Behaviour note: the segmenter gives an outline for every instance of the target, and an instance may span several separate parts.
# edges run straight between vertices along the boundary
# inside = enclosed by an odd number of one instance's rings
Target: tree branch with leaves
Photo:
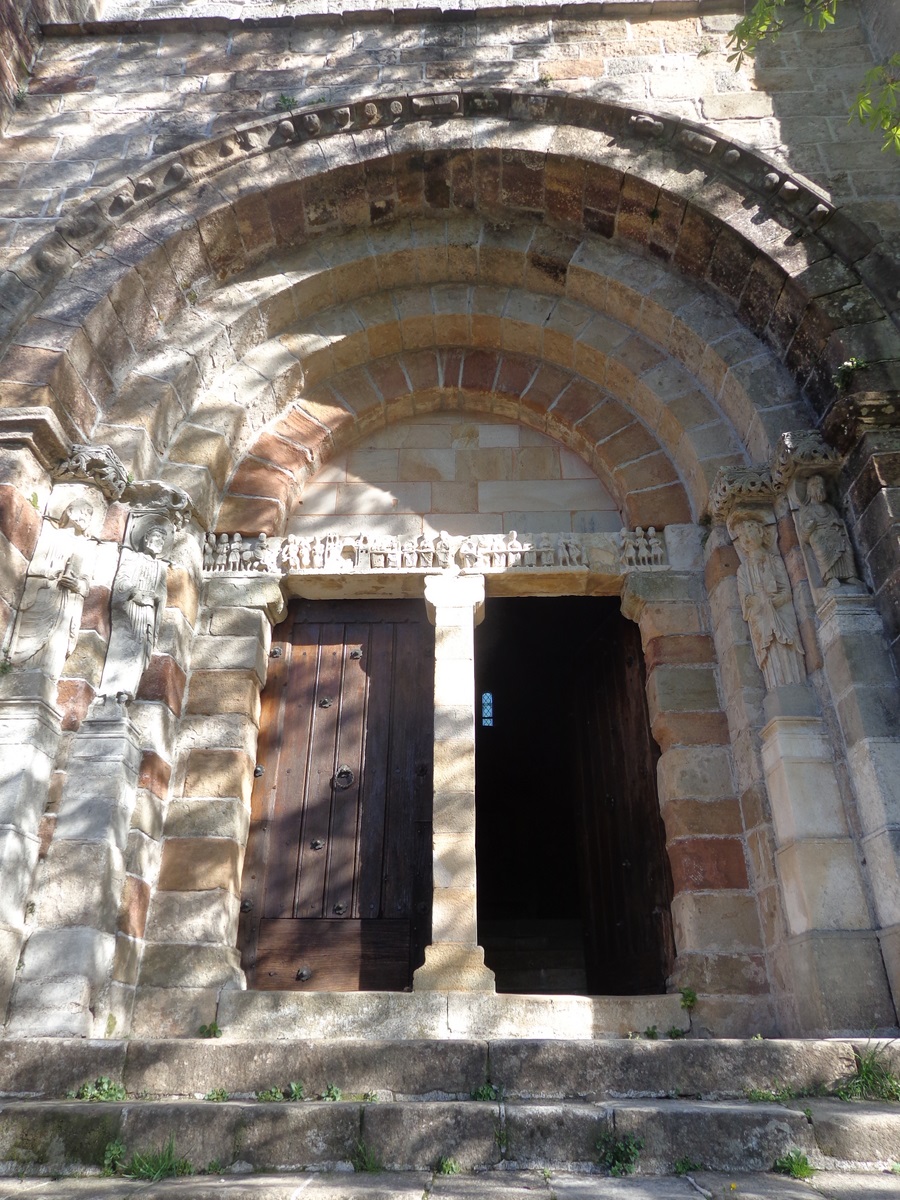
[[[822,32],[833,26],[840,0],[757,0],[749,12],[736,24],[729,37],[730,60],[738,70],[747,57],[753,55],[762,43],[775,41],[786,29],[797,28],[801,22]],[[893,150],[900,155],[900,53],[895,53],[884,63],[874,67],[865,74],[859,91],[850,109],[850,121],[856,120],[866,127],[879,133],[882,139],[882,150]]]

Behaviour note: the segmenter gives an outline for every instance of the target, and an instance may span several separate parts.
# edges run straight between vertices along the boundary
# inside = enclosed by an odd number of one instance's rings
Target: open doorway
[[[554,598],[488,599],[485,619],[476,632],[476,832],[479,939],[501,992],[623,995],[663,992],[675,958],[670,909],[672,884],[656,790],[657,749],[650,733],[639,629],[621,615],[617,598]]]

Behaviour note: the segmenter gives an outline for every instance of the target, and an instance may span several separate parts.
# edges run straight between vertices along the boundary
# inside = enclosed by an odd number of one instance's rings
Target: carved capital
[[[736,507],[745,505],[756,506],[774,504],[776,492],[770,467],[766,465],[759,467],[721,467],[715,478],[710,492],[709,509],[714,521],[725,522]]]
[[[842,463],[842,456],[827,443],[821,433],[815,430],[789,431],[782,434],[775,452],[771,460],[771,474],[776,493],[786,490],[797,475],[814,474],[825,474],[837,471]]]
[[[97,486],[107,499],[114,500],[120,499],[127,485],[127,474],[121,461],[112,449],[106,445],[93,446],[78,444],[73,446],[70,455],[62,461],[53,473],[56,480],[88,483]]]
[[[143,480],[127,483],[122,497],[136,514],[150,513],[165,517],[177,531],[192,517],[192,502],[190,496],[180,488],[155,480]]]

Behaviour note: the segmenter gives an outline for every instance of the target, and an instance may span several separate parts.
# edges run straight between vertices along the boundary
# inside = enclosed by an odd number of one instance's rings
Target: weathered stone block
[[[435,1164],[442,1155],[456,1159],[463,1170],[495,1163],[500,1160],[500,1149],[497,1143],[497,1107],[493,1104],[432,1102],[424,1109],[407,1104],[390,1103],[365,1106],[362,1110],[362,1139],[375,1149],[389,1169],[425,1169]]]
[[[179,838],[167,837],[164,843],[158,884],[160,891],[202,891],[218,889],[231,890],[236,896],[240,889],[240,872],[243,856],[242,849],[237,843],[222,837]]]
[[[194,749],[189,753],[184,788],[184,796],[239,797],[248,803],[252,784],[254,763],[248,754],[239,750]]]

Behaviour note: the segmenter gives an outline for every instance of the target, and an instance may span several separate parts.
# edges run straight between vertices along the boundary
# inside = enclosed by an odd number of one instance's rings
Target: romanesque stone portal
[[[376,1027],[435,1037],[476,1029],[591,1036],[603,1028],[593,980],[526,1004],[493,968],[477,834],[483,804],[512,802],[479,792],[475,730],[482,711],[477,628],[494,605],[582,600],[631,623],[621,663],[597,650],[595,668],[626,682],[582,694],[580,713],[628,707],[629,770],[594,771],[598,734],[578,724],[580,872],[595,877],[613,797],[654,843],[636,863],[633,836],[617,868],[652,876],[658,937],[632,938],[633,1013],[662,1028],[680,1014],[678,988],[697,992],[697,1026],[718,1036],[892,1028],[900,989],[897,474],[896,164],[860,136],[845,142],[846,115],[813,30],[791,34],[773,60],[730,66],[726,36],[738,14],[658,0],[649,12],[530,2],[510,16],[473,0],[465,14],[396,6],[358,16],[306,3],[267,13],[265,28],[223,9],[211,26],[185,8],[108,2],[103,12],[67,5],[44,12],[35,70],[0,139],[5,201],[0,223],[0,761],[0,996],[10,1036],[190,1036],[216,1016],[251,1023],[253,996],[300,989],[303,1030],[352,1017],[357,1035],[375,1020],[369,989],[397,990]],[[837,34],[863,64],[881,55],[886,22],[849,9]],[[637,890],[610,883],[593,928],[615,940],[608,913]],[[356,955],[318,990],[333,938]]]

